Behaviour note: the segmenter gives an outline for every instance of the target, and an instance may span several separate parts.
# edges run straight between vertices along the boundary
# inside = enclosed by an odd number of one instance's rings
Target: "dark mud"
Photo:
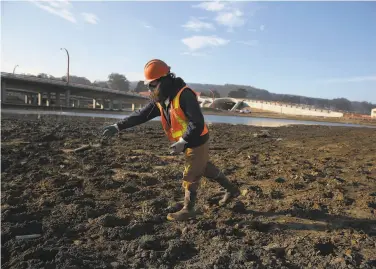
[[[184,197],[180,179],[182,174],[183,157],[172,158],[169,154],[169,143],[165,137],[158,122],[148,123],[120,134],[108,144],[79,152],[72,151],[86,144],[99,143],[100,128],[113,121],[103,119],[50,117],[36,118],[3,116],[1,130],[1,209],[2,213],[1,256],[2,268],[239,268],[376,268],[376,133],[374,129],[315,126],[300,126],[273,128],[262,128],[246,126],[211,125],[211,159],[242,189],[242,196],[221,209],[217,206],[221,189],[215,184],[203,178],[200,189],[197,207],[200,213],[197,219],[184,223],[167,222],[166,213],[179,209],[179,202]],[[16,236],[40,234],[39,238],[19,240]]]

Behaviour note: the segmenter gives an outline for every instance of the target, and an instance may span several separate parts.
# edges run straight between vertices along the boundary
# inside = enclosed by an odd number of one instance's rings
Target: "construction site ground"
[[[115,121],[110,119],[51,116],[16,116],[2,114],[1,125],[1,255],[2,268],[34,268],[214,268],[376,268],[376,129],[302,125],[268,128],[223,124],[210,124],[210,158],[240,189],[243,194],[224,207],[216,205],[223,194],[217,184],[203,178],[198,193],[197,218],[186,222],[169,222],[166,215],[179,209],[184,195],[181,180],[184,162],[184,155],[176,157],[169,154],[169,143],[159,122],[149,122],[121,133],[107,143],[98,145],[102,127]],[[75,153],[76,148],[92,144],[84,150]]]

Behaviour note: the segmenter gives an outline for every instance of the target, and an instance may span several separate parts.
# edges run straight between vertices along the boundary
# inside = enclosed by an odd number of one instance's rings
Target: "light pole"
[[[213,100],[212,103],[212,107],[214,104],[215,96],[213,91],[210,89],[209,90],[212,94],[213,99],[212,97]]]
[[[20,65],[16,65],[13,70],[13,76],[15,73],[16,66],[17,67]]]
[[[69,83],[69,67],[70,59],[68,50],[64,48],[60,48],[60,50],[64,50],[63,49],[66,51],[67,55],[67,83]]]

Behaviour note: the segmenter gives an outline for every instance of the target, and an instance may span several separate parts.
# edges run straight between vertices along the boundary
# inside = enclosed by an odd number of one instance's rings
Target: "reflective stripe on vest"
[[[188,124],[188,120],[186,118],[184,113],[180,107],[180,96],[184,89],[189,88],[186,86],[179,91],[170,104],[170,116],[171,124],[168,123],[165,117],[163,112],[163,108],[160,103],[156,103],[160,110],[161,118],[161,122],[164,130],[170,141],[178,141],[181,136],[186,132]],[[209,131],[205,123],[203,133],[202,131],[201,136],[205,135]],[[198,95],[192,90],[196,96]]]

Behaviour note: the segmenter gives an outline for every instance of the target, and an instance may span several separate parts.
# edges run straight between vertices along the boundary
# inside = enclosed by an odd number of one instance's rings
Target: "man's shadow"
[[[235,200],[235,201],[226,206],[232,210],[232,211],[245,217],[243,220],[237,217],[228,221],[228,224],[239,224],[239,226],[248,226],[261,232],[267,232],[273,229],[292,230],[308,230],[323,231],[343,229],[352,229],[361,232],[370,236],[376,236],[376,219],[362,219],[350,217],[348,216],[328,214],[325,210],[313,209],[309,209],[298,207],[291,209],[279,211],[270,211],[266,212],[256,211],[245,207],[244,204]],[[273,221],[273,217],[277,217],[279,216],[289,216],[302,219],[314,221],[323,223],[315,223],[285,222],[282,223],[277,221]],[[217,206],[218,201],[221,197],[219,193],[216,195],[210,198],[206,201],[212,206],[217,207],[214,211],[221,210]],[[259,219],[254,219],[258,217],[267,217],[272,219],[263,221]],[[245,216],[252,216],[251,220]]]
[[[248,209],[238,213],[246,214],[250,214],[254,217],[264,217],[287,216],[285,215],[308,220],[324,222],[325,223],[310,223],[312,224],[293,222],[287,222],[281,223],[272,221],[264,223],[260,221],[250,221],[250,226],[262,232],[266,232],[276,228],[290,230],[309,230],[322,231],[342,229],[353,229],[357,231],[362,232],[370,236],[376,236],[376,220],[368,219],[360,219],[339,215],[331,215],[319,210],[290,210],[292,209],[276,212],[261,212]]]

